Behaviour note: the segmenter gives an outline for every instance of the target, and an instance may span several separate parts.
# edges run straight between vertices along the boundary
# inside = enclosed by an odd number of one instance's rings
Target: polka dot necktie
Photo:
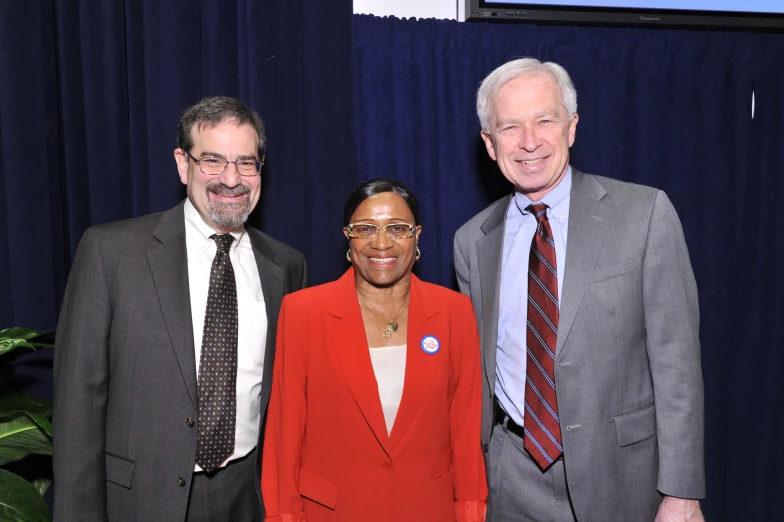
[[[238,320],[236,282],[229,254],[229,249],[234,239],[231,234],[219,235],[215,234],[210,237],[216,241],[217,251],[212,263],[200,358],[198,388],[198,412],[199,416],[196,459],[197,464],[207,472],[215,470],[234,452],[235,436],[237,356]]]
[[[555,385],[554,365],[559,313],[556,255],[551,227],[546,214],[547,205],[535,204],[526,208],[537,219],[537,227],[530,249],[528,277],[527,332],[526,338],[527,352],[525,397],[524,446],[543,470],[549,467],[563,452]]]

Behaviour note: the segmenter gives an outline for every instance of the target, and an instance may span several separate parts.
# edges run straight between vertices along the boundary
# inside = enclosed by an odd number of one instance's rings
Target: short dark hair
[[[418,202],[414,194],[406,185],[399,181],[388,178],[377,178],[365,182],[358,186],[351,194],[345,204],[343,213],[344,221],[344,226],[349,225],[351,218],[358,207],[363,201],[370,197],[381,193],[392,192],[402,197],[405,202],[414,216],[414,225],[420,225],[420,212]]]
[[[258,136],[257,151],[260,159],[264,157],[266,145],[266,135],[263,120],[254,110],[237,99],[226,96],[211,96],[203,99],[196,104],[185,109],[180,116],[177,133],[177,146],[189,153],[193,145],[191,131],[195,126],[204,127],[214,127],[226,121],[235,121],[239,125],[248,124],[254,127]]]

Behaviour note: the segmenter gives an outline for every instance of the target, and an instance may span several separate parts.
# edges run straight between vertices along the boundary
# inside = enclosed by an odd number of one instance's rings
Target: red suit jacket
[[[484,522],[487,488],[483,457],[480,446],[481,386],[478,331],[470,299],[445,288],[426,283],[412,275],[408,319],[407,354],[403,396],[391,433],[387,432],[354,283],[354,269],[350,269],[337,281],[297,292],[284,297],[280,314],[272,394],[269,407],[263,455],[262,487],[268,522],[375,521]]]

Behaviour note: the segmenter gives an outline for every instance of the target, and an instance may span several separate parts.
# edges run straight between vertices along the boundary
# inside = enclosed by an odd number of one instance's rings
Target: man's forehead
[[[504,83],[490,101],[493,115],[505,106],[512,105],[506,109],[535,102],[536,108],[536,115],[543,115],[555,113],[560,115],[566,109],[563,99],[563,94],[554,79],[545,73],[535,73],[530,75],[518,76]]]
[[[233,148],[240,147],[247,150],[247,155],[257,155],[258,135],[255,128],[250,124],[231,119],[225,119],[218,123],[206,122],[198,122],[193,125],[190,132],[193,145],[197,147],[208,147],[213,152],[221,152],[214,147],[220,149],[229,146]]]

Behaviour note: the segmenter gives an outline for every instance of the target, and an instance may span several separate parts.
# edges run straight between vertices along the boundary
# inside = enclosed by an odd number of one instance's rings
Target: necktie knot
[[[231,245],[234,240],[234,236],[230,234],[214,234],[210,237],[215,241],[217,248],[217,254],[228,254]]]
[[[538,223],[540,223],[544,221],[548,221],[546,210],[549,208],[548,205],[541,203],[529,205],[526,209],[535,217]]]

